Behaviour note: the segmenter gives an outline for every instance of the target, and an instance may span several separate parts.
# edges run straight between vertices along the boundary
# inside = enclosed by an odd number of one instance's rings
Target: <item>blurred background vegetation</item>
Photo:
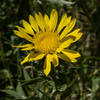
[[[0,0],[0,100],[14,100],[18,99],[23,100],[21,99],[30,100],[100,100],[100,0],[45,0]],[[22,66],[23,65],[20,65],[21,60],[26,56],[27,52],[23,52],[16,48],[12,48],[11,45],[14,44],[21,44],[26,41],[23,41],[25,40],[19,38],[13,34],[13,30],[14,30],[16,25],[21,25],[21,20],[24,19],[28,21],[28,17],[31,13],[33,16],[35,12],[39,12],[39,10],[42,14],[46,13],[49,15],[50,11],[54,8],[58,10],[59,16],[59,20],[60,20],[63,13],[67,13],[69,17],[70,16],[75,17],[77,20],[76,27],[74,28],[80,27],[82,32],[84,33],[83,37],[77,42],[73,44],[70,48],[74,50],[76,50],[80,52],[82,56],[79,59],[77,63],[73,64],[65,62],[61,60],[60,59],[60,64],[56,69],[52,68],[52,71],[49,76],[46,77],[43,72],[43,61],[36,61],[31,63],[27,63]]]

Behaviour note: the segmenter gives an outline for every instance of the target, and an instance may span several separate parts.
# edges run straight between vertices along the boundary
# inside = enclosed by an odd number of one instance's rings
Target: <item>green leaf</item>
[[[0,90],[2,92],[4,92],[16,98],[16,99],[20,99],[20,98],[16,91],[12,90],[7,90],[9,89],[5,90]]]
[[[66,90],[67,88],[67,84],[64,84],[59,87],[58,88],[59,91],[61,92]]]
[[[36,78],[28,80],[23,81],[23,84],[21,85],[30,85],[34,83],[32,82],[36,82],[42,80],[44,78],[39,77],[37,78]]]
[[[19,82],[17,86],[16,91],[17,92],[19,96],[24,97],[25,97],[25,94],[21,85],[20,82]]]
[[[93,77],[92,80],[92,94],[90,100],[94,100],[94,97],[96,92],[99,88],[100,82],[100,78],[99,77],[95,78],[97,77]]]
[[[10,74],[8,70],[4,69],[2,70],[0,70],[0,79],[2,79],[9,78]]]
[[[31,79],[27,71],[25,70],[27,69],[23,69],[24,76],[25,80],[30,80]]]
[[[7,89],[3,90],[0,90],[2,92],[4,92],[16,98],[17,99],[25,99],[26,97],[24,92],[22,88],[20,83],[18,83],[16,90],[17,91]]]
[[[92,92],[95,93],[99,87],[100,82],[100,78],[93,78],[92,81]]]

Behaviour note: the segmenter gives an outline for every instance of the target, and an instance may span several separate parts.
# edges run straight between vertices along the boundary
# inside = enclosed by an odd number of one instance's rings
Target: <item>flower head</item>
[[[27,62],[39,60],[45,57],[44,67],[44,71],[45,75],[48,75],[50,73],[51,69],[51,64],[52,62],[55,67],[59,65],[59,58],[65,60],[63,61],[77,62],[77,60],[76,58],[80,57],[80,54],[78,52],[71,50],[67,49],[71,44],[77,41],[81,38],[82,34],[79,28],[72,31],[73,27],[74,28],[76,21],[76,19],[71,19],[71,17],[67,17],[67,14],[64,14],[62,17],[60,22],[58,26],[57,27],[58,19],[58,14],[56,10],[54,8],[51,12],[50,17],[50,19],[46,13],[44,16],[39,12],[38,15],[36,12],[34,17],[31,15],[29,15],[29,23],[24,20],[22,21],[23,25],[23,28],[19,26],[16,26],[18,30],[14,30],[14,33],[21,38],[23,38],[30,42],[29,43],[21,46],[12,46],[14,47],[18,47],[22,49],[20,50],[29,50],[29,53],[21,63],[22,64],[26,63]]]

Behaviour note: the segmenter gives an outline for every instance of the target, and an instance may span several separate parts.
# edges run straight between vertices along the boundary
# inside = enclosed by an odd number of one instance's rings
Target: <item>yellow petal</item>
[[[65,27],[68,22],[65,24],[65,22],[67,19],[67,14],[64,14],[62,17],[57,29],[58,34],[64,27],[64,25]]]
[[[79,34],[80,29],[79,28],[75,30],[67,35],[65,36],[68,37],[73,36],[74,38],[73,42],[74,42],[78,41],[82,36],[84,34],[80,32]]]
[[[82,37],[83,33],[81,32],[77,34],[76,37],[76,39],[72,42],[76,42],[77,41]]]
[[[56,25],[57,27],[58,18],[58,14],[56,10],[54,8],[51,12],[50,17],[50,21],[49,28],[50,26],[50,31],[55,31]]]
[[[35,53],[32,51],[31,55],[29,57],[29,61],[34,61],[42,59],[45,55],[46,54],[39,53]]]
[[[53,61],[52,61],[55,67],[59,65],[59,60],[57,54],[53,54]]]
[[[77,59],[76,58],[80,57],[80,54],[77,52],[72,50],[66,49],[65,49],[61,52],[68,57],[68,60],[69,58],[71,62],[77,62]]]
[[[70,62],[70,59],[64,54],[58,54],[58,57],[67,62]]]
[[[56,51],[59,53],[60,52],[65,48],[66,48],[71,45],[71,44],[73,40],[74,39],[70,38],[69,39],[61,43],[59,47]]]
[[[33,30],[32,29],[31,25],[26,21],[24,19],[22,22],[26,32],[32,35],[35,35]]]
[[[46,26],[46,30],[49,31],[50,29],[49,24],[50,20],[47,14],[44,15],[44,19]]]
[[[20,49],[23,51],[30,50],[34,49],[34,46],[30,47]]]
[[[24,44],[26,45],[18,46],[13,45],[12,47],[24,48],[33,47],[33,45],[31,44]]]
[[[30,52],[25,58],[22,62],[21,60],[21,64],[23,64],[27,62],[28,62],[29,58],[29,57],[31,54]]]
[[[39,32],[39,29],[36,21],[32,15],[29,15],[29,21],[31,25],[32,28],[37,32]]]
[[[64,23],[64,26],[66,26],[70,24],[71,20],[72,17],[70,16],[64,21],[63,25]]]
[[[22,27],[16,26],[18,28],[19,31],[17,31],[18,32],[14,31],[14,32],[18,36],[22,38],[23,38],[31,42],[33,41],[32,37],[28,35]],[[15,32],[16,32],[16,33]]]
[[[65,49],[62,51],[70,54],[72,54],[73,57],[76,58],[81,56],[77,51],[66,49]]]
[[[32,50],[21,63],[22,64],[26,63],[27,62],[38,60],[42,59],[44,56],[44,54],[36,53],[35,54]]]
[[[66,25],[66,27],[63,31],[60,36],[60,40],[66,36],[73,28],[75,26],[76,20],[77,19],[73,19],[67,27]]]
[[[23,34],[20,34],[22,33],[16,30],[12,31],[14,32],[14,34],[22,38],[23,38]]]
[[[44,72],[46,76],[50,73],[51,69],[51,67],[52,57],[49,53],[46,57],[44,65]]]
[[[71,35],[72,36],[76,36],[76,34],[80,31],[79,27],[78,29],[76,29],[70,33],[65,36],[67,37]]]
[[[41,13],[39,11],[39,14],[36,14],[35,12],[35,17],[38,25],[43,32],[45,31],[45,22],[43,17]]]
[[[62,30],[63,30],[64,27],[68,25],[69,25],[69,24],[71,21],[71,16],[67,17],[67,15],[65,13],[63,16],[57,29],[57,33],[58,33]]]

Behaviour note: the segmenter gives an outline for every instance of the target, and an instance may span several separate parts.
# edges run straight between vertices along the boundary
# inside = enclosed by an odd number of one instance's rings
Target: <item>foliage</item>
[[[63,0],[59,0],[59,2],[56,0],[0,0],[0,100],[12,100],[16,99],[35,100],[89,100],[99,100],[100,98],[100,52],[99,54],[100,48],[100,30],[99,32],[100,26],[100,1],[98,0],[68,0],[70,1]],[[50,11],[54,8],[59,11],[59,19],[65,11],[70,17],[70,15],[77,18],[77,23],[76,27],[81,27],[81,30],[84,34],[80,41],[71,46],[70,48],[79,51],[82,55],[78,62],[74,64],[66,62],[60,60],[60,65],[56,68],[52,67],[52,71],[49,76],[46,77],[43,72],[43,60],[30,63],[27,63],[22,66],[23,65],[20,65],[21,60],[26,56],[27,52],[23,52],[18,49],[12,48],[11,44],[18,44],[23,42],[24,40],[18,38],[13,34],[13,30],[14,30],[16,25],[21,25],[21,20],[24,19],[28,21],[28,15],[30,14],[34,15],[34,13],[39,11],[43,13],[47,13],[49,15]]]

